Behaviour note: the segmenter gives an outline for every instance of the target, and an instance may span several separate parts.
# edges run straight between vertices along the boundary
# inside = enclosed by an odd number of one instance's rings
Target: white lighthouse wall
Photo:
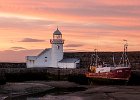
[[[27,56],[26,58],[26,62],[27,68],[35,67],[34,66],[35,60],[36,60],[36,56]]]
[[[61,61],[63,58],[63,44],[52,44],[52,50],[51,54],[52,58],[52,62],[51,67],[58,67],[58,61]]]
[[[75,63],[58,63],[58,67],[61,68],[76,68]]]
[[[26,62],[27,68],[35,67],[34,66],[34,60],[29,60]]]
[[[51,49],[47,49],[49,50],[45,50],[47,51],[45,52],[41,55],[39,55],[35,61],[34,66],[35,67],[49,67],[51,63]]]
[[[58,67],[61,68],[75,68],[80,67],[76,65],[80,63],[80,60],[75,61],[77,62],[58,62]]]

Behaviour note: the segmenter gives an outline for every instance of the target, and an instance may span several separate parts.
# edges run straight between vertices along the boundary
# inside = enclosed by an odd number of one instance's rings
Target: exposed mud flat
[[[27,85],[33,85],[38,84],[41,88],[38,89],[41,90],[45,87],[43,86],[54,87],[53,89],[52,88],[47,88],[46,92],[44,93],[37,92],[41,94],[39,94],[24,96],[19,96],[15,98],[13,98],[11,99],[14,100],[139,100],[140,98],[140,86],[121,86],[117,85],[99,86],[95,85],[97,86],[91,85],[93,86],[86,85],[82,85],[76,84],[72,82],[64,81],[52,81],[48,82],[42,81],[34,81],[30,82],[31,81],[24,83]],[[69,90],[72,89],[78,89],[76,90]],[[54,88],[56,88],[59,90],[55,90]],[[12,100],[8,99],[3,99],[6,100]],[[15,85],[17,84],[19,83],[15,83]],[[83,88],[83,90],[81,89],[79,88]],[[13,84],[12,88],[14,86]],[[19,87],[19,89],[18,92],[20,89]],[[53,91],[51,91],[52,89]]]
[[[11,98],[18,96],[27,95],[32,94],[39,93],[52,89],[53,87],[47,85],[36,83],[7,83],[4,85],[0,85],[0,100],[11,100]]]
[[[97,86],[95,87],[90,87],[85,91],[81,91],[67,94],[59,95],[53,95],[47,94],[41,97],[28,97],[27,96],[28,100],[139,100],[140,98],[140,86]]]

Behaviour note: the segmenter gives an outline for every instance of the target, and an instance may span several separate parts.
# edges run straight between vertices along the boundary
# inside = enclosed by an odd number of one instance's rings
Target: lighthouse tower
[[[64,58],[63,60],[63,48],[64,40],[62,39],[62,35],[58,28],[57,29],[53,34],[53,38],[49,40],[51,41],[50,42],[52,46],[51,48],[44,49],[41,53],[36,56],[27,56],[26,59],[27,68],[38,67],[48,67],[59,68],[57,67],[62,68],[76,68],[80,66],[80,59],[76,58]]]
[[[62,35],[58,28],[57,29],[53,34],[53,39],[50,39],[50,43],[52,44],[51,60],[52,61],[51,66],[52,67],[58,67],[58,62],[62,60],[63,58],[63,48],[64,40],[62,39]]]

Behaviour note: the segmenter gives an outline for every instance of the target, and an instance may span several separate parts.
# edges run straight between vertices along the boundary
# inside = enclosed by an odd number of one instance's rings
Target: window
[[[47,57],[45,57],[45,62],[47,62]]]
[[[60,35],[54,35],[54,39],[61,39],[63,37]]]

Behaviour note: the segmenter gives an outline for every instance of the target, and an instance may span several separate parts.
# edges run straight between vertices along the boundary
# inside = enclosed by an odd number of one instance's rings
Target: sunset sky
[[[63,35],[64,41],[65,39],[64,50],[66,52],[71,52],[78,51],[76,52],[89,51],[93,51],[96,47],[100,51],[121,51],[123,48],[123,41],[124,39],[128,40],[129,48],[128,46],[129,51],[140,51],[140,41],[139,43],[140,35],[140,0],[0,0],[0,62],[21,62],[25,61],[25,56],[30,55],[36,55],[46,48],[50,48],[51,46],[48,39],[52,38],[52,35],[58,26]]]

